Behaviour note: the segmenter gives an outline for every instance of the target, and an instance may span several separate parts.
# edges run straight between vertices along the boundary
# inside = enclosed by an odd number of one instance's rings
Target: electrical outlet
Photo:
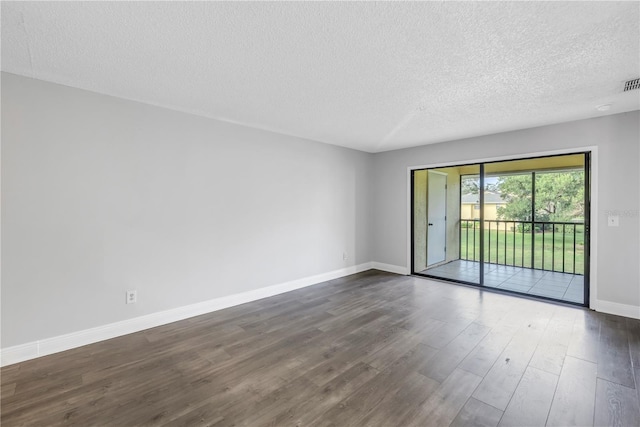
[[[348,256],[347,252],[343,252],[343,261],[347,261],[348,257]]]
[[[137,291],[135,290],[129,290],[127,291],[126,292],[126,304],[133,304],[137,302]]]

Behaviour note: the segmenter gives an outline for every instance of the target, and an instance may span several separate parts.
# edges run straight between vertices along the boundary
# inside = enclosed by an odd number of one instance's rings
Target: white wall
[[[495,157],[523,155],[527,153],[549,151],[597,145],[598,156],[597,187],[598,208],[597,217],[597,281],[598,285],[597,298],[602,301],[638,309],[633,314],[640,315],[640,275],[638,269],[640,258],[640,192],[639,181],[640,111],[592,119],[468,139],[376,154],[373,160],[374,166],[373,226],[375,239],[373,259],[379,262],[408,268],[407,257],[407,168],[411,166],[447,164],[453,162],[463,163]],[[607,227],[607,211],[621,211],[619,228]]]
[[[2,73],[2,348],[81,330],[322,273],[370,261],[370,180],[371,154],[244,127],[22,77]],[[126,289],[138,290],[138,304],[124,305]],[[343,251],[348,252],[348,260],[343,262]]]
[[[373,265],[402,270],[407,266],[407,166],[458,162],[583,146],[598,146],[598,278],[600,299],[626,307],[640,307],[640,200],[638,162],[640,158],[640,112],[630,113],[384,153],[374,155],[244,127],[4,73],[2,77],[2,283],[1,295],[2,349],[214,299],[375,261]],[[606,211],[621,211],[620,228],[606,228]],[[126,289],[138,289],[138,304],[124,305]],[[344,250],[350,255],[346,262],[341,258]]]

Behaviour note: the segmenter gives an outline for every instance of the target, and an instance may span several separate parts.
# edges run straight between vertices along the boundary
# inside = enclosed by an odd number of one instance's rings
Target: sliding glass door
[[[525,159],[417,170],[412,172],[412,273],[420,275],[583,305],[588,302],[588,228],[589,206],[589,153]]]

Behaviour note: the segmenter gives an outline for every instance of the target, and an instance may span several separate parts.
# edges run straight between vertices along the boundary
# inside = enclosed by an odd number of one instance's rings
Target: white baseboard
[[[638,306],[624,304],[601,300],[596,300],[596,306],[594,307],[595,311],[627,317],[631,318],[640,319],[640,307]]]
[[[372,262],[372,268],[375,269],[402,275],[408,275],[409,273],[407,268],[403,266],[399,266],[388,264],[377,262]]]
[[[166,324],[257,300],[280,294],[349,275],[372,269],[374,264],[370,262],[353,266],[258,289],[214,299],[190,305],[150,314],[93,328],[28,343],[6,348],[0,350],[0,366],[4,366],[67,350]]]
[[[280,294],[371,269],[375,269],[402,275],[407,275],[409,270],[405,267],[376,262],[370,262],[287,282],[189,305],[84,330],[6,348],[0,350],[0,366],[5,366],[94,343],[100,341],[140,331],[196,316]],[[640,319],[640,307],[601,300],[596,300],[596,311],[633,318]]]

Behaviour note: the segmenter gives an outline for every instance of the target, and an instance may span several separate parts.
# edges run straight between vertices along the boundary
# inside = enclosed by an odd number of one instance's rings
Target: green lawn
[[[529,230],[523,233],[517,229],[515,233],[508,227],[508,232],[492,229],[489,237],[489,230],[485,230],[485,262],[504,264],[532,268],[531,249],[532,234]],[[533,268],[563,272],[563,238],[561,225],[555,232],[555,245],[551,229],[544,231],[544,262],[543,258],[543,233],[539,231],[535,233],[534,250],[535,255]],[[578,224],[574,237],[573,227],[567,226],[564,236],[564,273],[584,274],[584,226]],[[479,261],[480,255],[480,229],[461,228],[461,259]],[[574,238],[575,236],[575,271],[574,268]],[[475,258],[474,255],[474,233],[475,235]],[[506,252],[505,249],[505,237],[506,239]]]

